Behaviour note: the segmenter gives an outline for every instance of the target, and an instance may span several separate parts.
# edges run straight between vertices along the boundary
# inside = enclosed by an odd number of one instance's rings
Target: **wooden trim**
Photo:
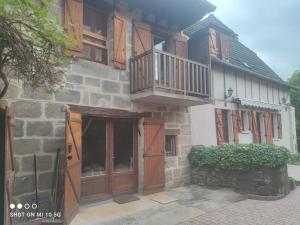
[[[165,129],[165,135],[179,135],[180,133],[180,129]]]
[[[83,35],[85,35],[93,38],[98,39],[102,41],[107,41],[107,37],[102,35],[97,34],[86,30],[83,30]]]
[[[112,109],[104,108],[92,107],[88,106],[74,105],[69,105],[70,109],[73,111],[79,112],[86,116],[91,116],[107,118],[137,118],[146,117],[150,115],[152,114],[148,112],[141,113],[127,111],[125,110]]]
[[[95,43],[90,41],[84,40],[83,39],[83,44],[85,44],[93,46],[98,48],[105,49],[106,51],[107,47],[106,46]]]

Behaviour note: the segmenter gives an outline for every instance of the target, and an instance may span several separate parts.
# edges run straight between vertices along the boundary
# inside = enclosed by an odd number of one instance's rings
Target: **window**
[[[165,147],[166,155],[169,156],[176,156],[177,153],[176,148],[176,135],[166,135],[165,138]]]
[[[166,43],[167,45],[167,43],[165,39],[161,37],[154,35],[153,38],[153,44],[154,48],[161,51],[166,51],[167,49]]]
[[[279,138],[278,135],[278,118],[276,113],[272,113],[271,115],[272,121],[272,136],[274,139],[278,139]]]
[[[243,129],[244,131],[248,131],[249,129],[249,112],[247,111],[243,111],[242,114],[242,123]]]
[[[106,45],[107,35],[107,15],[103,12],[96,8],[88,4],[84,4],[83,9],[83,53],[85,58],[93,61],[102,63],[107,65],[107,49]]]
[[[223,129],[224,139],[225,143],[229,143],[229,131],[228,127],[229,129],[228,123],[229,125],[228,119],[228,115],[229,117],[228,112],[230,111],[226,110],[222,110],[222,117]]]

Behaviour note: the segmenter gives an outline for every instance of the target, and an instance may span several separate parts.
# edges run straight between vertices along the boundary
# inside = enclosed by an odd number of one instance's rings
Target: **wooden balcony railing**
[[[167,92],[197,97],[209,97],[210,77],[208,66],[188,59],[184,58],[165,52],[153,49],[130,59],[131,92],[135,93],[143,91],[147,89],[162,90]]]

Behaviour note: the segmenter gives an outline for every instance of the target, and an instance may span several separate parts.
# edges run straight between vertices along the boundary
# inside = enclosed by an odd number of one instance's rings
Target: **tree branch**
[[[9,83],[6,75],[1,69],[0,74],[0,80],[1,78],[4,84],[4,86],[0,93],[0,99],[2,99],[5,95],[7,92],[9,85]]]

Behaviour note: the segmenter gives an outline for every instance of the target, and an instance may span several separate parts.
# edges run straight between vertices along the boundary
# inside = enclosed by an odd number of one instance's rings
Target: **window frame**
[[[250,130],[249,117],[249,111],[242,111],[242,123],[243,131],[248,131]]]
[[[180,133],[180,130],[178,129],[165,129],[165,154],[167,157],[170,156],[177,156],[177,137]],[[172,151],[167,151],[167,147],[166,149],[167,143],[167,137],[171,137],[174,138],[173,149],[170,150]]]
[[[83,1],[83,10],[82,33],[83,31],[82,36],[83,53],[82,58],[83,58],[90,61],[107,65],[108,63],[108,57],[107,38],[107,33],[108,27],[107,29],[108,19],[108,13],[100,9],[85,1]],[[103,15],[106,19],[105,24],[106,24],[105,31],[106,36],[95,33],[91,31],[88,31],[84,29],[84,8],[86,7],[90,10],[91,10],[95,13],[99,13]],[[92,48],[91,50],[92,52],[92,57],[90,58],[85,56],[84,53],[84,46],[86,45]],[[96,58],[96,52],[95,52],[97,48],[102,50],[104,52],[102,53],[104,59],[101,61],[97,61]],[[99,44],[89,40],[85,40],[85,36],[89,38],[91,38],[97,41],[104,42],[104,45]],[[95,20],[92,20],[92,26],[95,26]]]

